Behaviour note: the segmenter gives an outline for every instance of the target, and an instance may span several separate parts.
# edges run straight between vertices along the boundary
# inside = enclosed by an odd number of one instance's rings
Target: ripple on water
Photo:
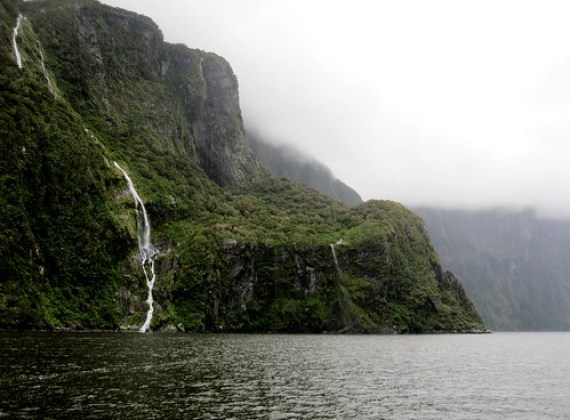
[[[229,335],[113,334],[22,334],[0,333],[0,351],[3,355],[0,373],[0,415],[15,418],[36,418],[40,411],[44,417],[99,418],[288,418],[386,418],[390,419],[423,418],[505,419],[564,418],[570,410],[570,385],[567,380],[570,375],[570,334],[498,334],[475,336],[440,336]]]

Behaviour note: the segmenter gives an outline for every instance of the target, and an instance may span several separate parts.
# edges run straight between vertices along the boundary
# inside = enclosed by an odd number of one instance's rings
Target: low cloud
[[[200,1],[108,0],[103,2],[151,16],[160,25],[168,41],[216,52],[229,60],[240,81],[240,94],[245,124],[315,157],[331,168],[335,175],[357,190],[365,199],[380,198],[396,200],[406,204],[472,208],[501,206],[533,207],[543,214],[570,217],[570,199],[565,193],[570,174],[567,158],[570,154],[570,119],[570,27],[567,23],[570,5],[562,1],[493,1],[467,2],[445,1],[404,1],[400,2],[299,0],[280,2],[216,0]]]

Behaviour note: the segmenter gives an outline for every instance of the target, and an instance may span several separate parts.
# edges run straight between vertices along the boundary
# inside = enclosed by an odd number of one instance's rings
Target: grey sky
[[[289,144],[319,159],[333,170],[334,174],[357,190],[366,199],[375,198],[392,199],[408,205],[437,205],[451,207],[532,206],[547,214],[570,216],[570,57],[570,3],[565,1],[480,1],[241,0],[103,0],[107,3],[153,17],[161,28],[167,41],[184,43],[191,47],[214,52],[228,59],[239,79],[242,110],[246,126],[254,127],[274,141]]]

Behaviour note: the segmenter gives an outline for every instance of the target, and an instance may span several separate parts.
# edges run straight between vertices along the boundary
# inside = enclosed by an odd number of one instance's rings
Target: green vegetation
[[[354,206],[362,203],[362,200],[358,193],[336,178],[330,170],[321,163],[304,155],[289,147],[270,144],[259,134],[254,131],[248,131],[248,143],[262,164],[274,174],[300,183],[316,190],[349,206]]]
[[[12,56],[3,48],[3,62],[8,63],[0,68],[0,135],[3,152],[0,157],[0,225],[2,230],[0,245],[2,264],[0,271],[2,292],[0,302],[1,323],[6,326],[24,326],[31,325],[39,327],[73,325],[112,327],[119,317],[115,307],[108,305],[109,299],[114,299],[112,287],[118,276],[117,270],[132,247],[132,239],[124,227],[114,222],[110,206],[113,181],[108,175],[100,145],[92,141],[82,128],[81,117],[63,101],[56,101],[48,89],[36,62],[39,58],[29,46],[37,47],[37,40],[30,26],[25,24],[19,40],[26,66],[22,72],[16,67]]]
[[[130,174],[149,212],[153,229],[152,240],[162,253],[158,260],[153,329],[173,326],[193,331],[325,331],[415,332],[484,329],[480,319],[458,283],[449,273],[443,273],[419,218],[397,203],[381,201],[368,202],[353,209],[294,182],[276,177],[261,168],[246,144],[238,103],[237,81],[226,61],[216,55],[163,43],[160,31],[148,18],[106,7],[92,0],[22,3],[9,1],[0,5],[1,42],[0,47],[0,136],[4,152],[0,158],[0,253],[5,264],[0,268],[0,328],[115,328],[141,324],[146,288],[136,257],[136,231],[134,207],[121,174],[111,165],[114,159]],[[21,71],[14,63],[10,35],[20,8],[29,20],[18,39],[23,51],[24,67]],[[58,98],[49,92],[38,49],[45,51],[45,67],[58,87]]]

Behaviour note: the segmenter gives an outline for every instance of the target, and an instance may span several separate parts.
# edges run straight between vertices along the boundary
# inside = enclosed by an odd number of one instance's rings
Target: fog
[[[431,205],[467,208],[502,206],[535,208],[543,215],[570,217],[570,194],[566,194],[570,173],[570,24],[570,4],[564,1],[432,1],[294,0],[282,1],[256,0],[104,0],[110,4],[153,17],[163,31],[166,40],[217,53],[229,60],[238,78],[244,123],[274,141],[290,145],[322,161],[343,181],[358,191],[364,199],[377,198],[396,200],[408,205]]]

